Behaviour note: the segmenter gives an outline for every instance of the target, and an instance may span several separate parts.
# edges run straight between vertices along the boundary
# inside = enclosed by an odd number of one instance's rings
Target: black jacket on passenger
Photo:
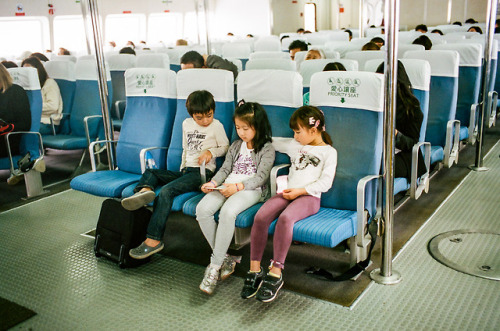
[[[24,89],[18,85],[14,84],[2,94],[0,91],[0,118],[9,123],[14,124],[14,132],[21,131],[29,131],[31,126],[31,114],[29,102],[27,95]],[[14,135],[9,138],[11,149],[13,155],[19,154],[19,146],[21,138],[21,135]],[[0,136],[0,157],[4,157],[8,156],[8,152],[6,143],[5,136]]]
[[[206,63],[208,68],[217,69],[222,69],[230,71],[233,73],[234,78],[235,80],[238,74],[238,69],[236,65],[230,61],[222,58],[222,57],[215,55],[209,55],[207,58]]]

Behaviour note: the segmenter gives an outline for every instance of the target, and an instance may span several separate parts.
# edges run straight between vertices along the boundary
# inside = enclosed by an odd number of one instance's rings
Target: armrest
[[[117,119],[121,119],[120,107],[121,105],[126,103],[126,101],[124,100],[117,100],[114,105],[115,111],[115,115]]]
[[[275,166],[271,169],[270,176],[270,182],[271,196],[272,196],[276,195],[277,189],[277,175],[279,170],[290,166],[290,164],[282,164],[280,165]]]
[[[98,140],[91,143],[90,142],[89,149],[89,155],[90,155],[92,171],[94,172],[96,171],[95,154],[95,145],[100,143],[107,142],[112,142],[116,143],[118,141],[116,140]]]
[[[141,173],[144,173],[146,169],[146,164],[145,155],[147,151],[149,151],[157,149],[161,149],[168,150],[168,147],[148,147],[150,148],[141,149],[140,154]]]
[[[9,159],[11,166],[11,172],[14,172],[14,167],[11,148],[10,145],[10,139],[9,141],[10,136],[14,135],[23,134],[32,134],[38,136],[39,146],[39,150],[40,156],[37,158],[43,158],[44,154],[44,150],[42,138],[41,134],[39,132],[27,131],[18,131],[14,132],[11,132],[5,135],[6,139],[8,154]]]
[[[368,220],[368,213],[365,213],[365,197],[366,185],[370,182],[375,179],[379,179],[383,176],[379,175],[370,175],[366,176],[358,181],[357,190],[357,228],[356,243],[358,247],[365,247],[369,242],[364,235],[364,229],[366,228]]]
[[[431,144],[428,142],[419,142],[413,146],[412,153],[412,158],[410,192],[410,196],[414,199],[418,199],[422,193],[422,191],[428,192],[429,188],[429,176],[430,168],[431,148]],[[424,146],[424,160],[426,168],[426,172],[420,177],[420,182],[419,184],[418,171],[418,157],[421,146]]]
[[[71,113],[61,113],[59,114],[51,114],[49,118],[50,119],[50,123],[52,128],[53,135],[56,135],[55,126],[54,122],[53,121],[55,117],[61,115],[61,121],[63,117],[68,116],[69,118],[70,114]]]
[[[490,91],[488,94],[488,127],[494,126],[496,121],[496,110],[498,97],[498,93],[495,91]]]
[[[93,116],[88,116],[84,117],[85,132],[86,134],[88,145],[90,145],[90,136],[88,124],[89,119],[102,118],[102,115],[91,115]]]
[[[446,143],[444,149],[444,165],[449,168],[454,164],[452,163],[458,163],[459,138],[460,128],[460,120],[450,120],[447,124],[446,139]]]
[[[479,104],[472,104],[471,107],[470,117],[468,131],[468,142],[471,144],[475,144],[477,136],[477,130],[478,132],[476,120],[476,115]]]

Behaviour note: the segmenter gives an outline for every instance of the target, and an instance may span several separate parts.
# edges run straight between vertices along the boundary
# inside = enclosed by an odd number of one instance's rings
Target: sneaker
[[[279,291],[284,284],[282,275],[280,275],[280,278],[277,278],[268,274],[264,278],[260,287],[256,295],[257,300],[264,302],[269,302],[273,301],[276,297]]]
[[[240,263],[241,259],[241,256],[235,256],[227,255],[226,253],[226,256],[221,267],[220,272],[220,276],[221,280],[223,280],[227,279],[230,275],[234,273],[235,269],[237,263]]]
[[[261,267],[261,269],[259,273],[254,272],[248,272],[244,282],[244,284],[243,288],[241,292],[241,297],[244,299],[248,299],[254,297],[257,293],[262,283],[262,281],[265,275],[265,274]]]
[[[164,243],[160,242],[159,244],[154,247],[149,246],[144,243],[146,242],[142,242],[139,246],[135,248],[130,250],[129,253],[130,256],[135,259],[144,259],[152,255],[161,251],[164,247]]]
[[[11,186],[15,185],[24,179],[24,174],[21,172],[16,170],[15,172],[11,174],[11,175],[7,180],[7,184]]]
[[[212,294],[213,293],[218,281],[219,277],[219,268],[211,264],[206,268],[205,272],[204,277],[199,287],[201,291],[202,291],[208,294]]]
[[[143,206],[148,204],[154,200],[156,196],[155,192],[151,191],[144,191],[142,192],[138,192],[131,196],[122,200],[121,203],[124,209],[131,211],[136,210],[142,207]]]

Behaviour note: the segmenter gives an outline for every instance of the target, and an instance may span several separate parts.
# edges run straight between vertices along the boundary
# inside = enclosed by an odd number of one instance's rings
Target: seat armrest
[[[126,103],[126,100],[117,100],[114,105],[115,111],[115,115],[117,119],[121,119],[120,107],[121,105]]]
[[[496,121],[496,110],[497,106],[498,94],[496,91],[489,91],[488,96],[488,123],[488,127],[494,126]]]
[[[90,141],[91,141],[88,124],[89,119],[102,118],[102,115],[91,115],[93,116],[88,116],[84,117],[85,133],[86,133],[87,141],[88,145],[90,145]]]
[[[364,177],[358,181],[357,190],[357,228],[356,243],[358,247],[365,247],[369,242],[364,235],[364,231],[366,228],[368,220],[368,214],[365,207],[365,201],[366,185],[373,180],[382,178],[382,175],[369,175]]]
[[[90,142],[89,148],[89,152],[91,163],[92,171],[94,172],[96,171],[96,167],[95,154],[96,154],[95,150],[95,146],[98,144],[108,142],[116,143],[118,141],[116,140],[98,140],[91,143]]]
[[[11,167],[11,173],[13,173],[15,169],[14,167],[11,148],[10,146],[10,142],[9,138],[14,135],[23,134],[32,134],[38,136],[39,146],[39,151],[40,155],[39,158],[43,158],[44,156],[44,150],[42,138],[41,134],[39,132],[27,131],[17,131],[15,132],[11,132],[5,135],[6,139],[8,155]]]
[[[449,168],[454,164],[452,163],[458,163],[459,144],[460,122],[459,120],[451,120],[447,122],[446,139],[446,143],[444,149],[444,165]]]
[[[419,142],[413,146],[412,153],[412,164],[411,168],[410,189],[410,196],[414,199],[418,199],[424,190],[427,193],[429,189],[429,181],[431,150],[431,144],[428,142]],[[421,146],[424,146],[424,160],[426,168],[426,172],[420,177],[420,183],[418,176],[418,157]]]
[[[144,173],[146,169],[146,161],[145,156],[146,152],[157,149],[161,149],[168,150],[168,147],[151,147],[142,149],[141,148],[140,155],[141,173]]]
[[[272,196],[276,195],[277,191],[277,178],[278,172],[279,170],[290,166],[290,164],[282,164],[275,166],[271,169],[270,176],[270,182],[271,196]]]
[[[471,107],[470,117],[468,131],[468,141],[471,145],[475,144],[478,130],[477,128],[476,117],[477,110],[479,106],[479,104],[472,104]]]

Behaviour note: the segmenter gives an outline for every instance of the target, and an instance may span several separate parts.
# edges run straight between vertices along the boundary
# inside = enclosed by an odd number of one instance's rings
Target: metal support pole
[[[363,38],[364,36],[364,0],[360,0],[359,3],[359,38]]]
[[[491,64],[493,47],[492,46],[495,27],[496,16],[498,0],[489,0],[487,9],[486,28],[487,28],[484,55],[485,60],[482,81],[482,85],[483,89],[482,94],[481,109],[479,113],[478,126],[478,131],[476,143],[476,147],[475,164],[469,166],[470,169],[476,171],[485,171],[490,170],[486,167],[483,167],[483,154],[482,154],[484,126],[485,118],[485,109],[488,105],[488,98],[490,73],[492,69]]]
[[[207,55],[211,55],[212,51],[211,47],[211,43],[210,36],[211,38],[209,19],[209,0],[204,0],[204,6],[205,20],[205,24],[206,28],[205,29],[206,35],[206,39]]]
[[[114,140],[109,114],[108,97],[108,91],[106,70],[104,61],[101,30],[97,5],[97,0],[88,0],[88,7],[90,15],[92,28],[98,77],[98,84],[101,103],[101,110],[103,118],[105,138],[108,142],[106,142],[109,167],[110,171],[114,169],[114,146],[110,141]],[[87,41],[89,44],[90,37],[88,32],[87,35]],[[87,29],[85,29],[86,33]]]
[[[424,0],[423,15],[423,24],[427,24],[427,10],[428,0]]]
[[[270,25],[269,30],[269,34],[272,35],[273,35],[274,29],[274,24],[273,7],[273,0],[269,0],[269,23]]]
[[[464,5],[464,12],[463,21],[465,22],[467,19],[468,4],[468,0],[465,0]]]
[[[392,260],[394,201],[394,163],[395,141],[394,135],[395,129],[396,96],[397,90],[397,60],[398,38],[399,16],[399,0],[386,0],[385,5],[385,15],[386,53],[384,71],[385,80],[384,111],[384,150],[383,159],[384,163],[383,186],[384,197],[383,210],[384,231],[382,239],[382,261],[380,269],[376,269],[371,272],[370,277],[376,282],[381,284],[390,285],[399,283],[401,279],[400,273],[392,269]]]
[[[84,30],[86,34],[86,40],[87,54],[91,54],[90,37],[89,39],[88,33],[89,35],[87,28],[88,30],[89,25],[88,20],[88,16],[87,18],[88,13],[87,12],[88,0],[83,0],[79,3],[81,3],[82,19],[83,17]]]
[[[453,0],[448,0],[447,13],[447,23],[450,24],[451,24],[451,18],[452,4]]]

